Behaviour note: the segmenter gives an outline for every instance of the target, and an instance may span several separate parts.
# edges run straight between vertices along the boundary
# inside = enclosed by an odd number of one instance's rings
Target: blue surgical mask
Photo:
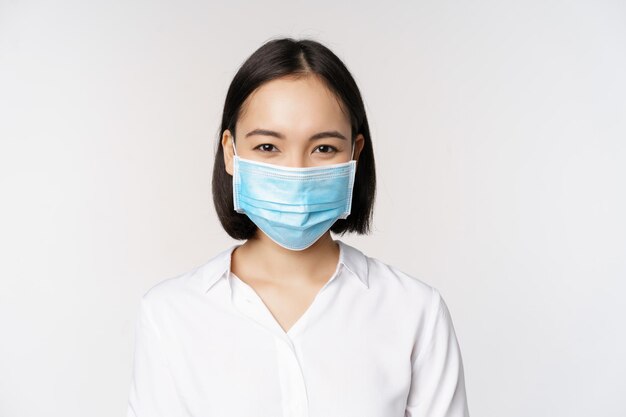
[[[265,234],[282,247],[292,250],[303,250],[315,243],[337,220],[347,218],[351,210],[352,194],[356,169],[353,145],[351,161],[314,167],[288,167],[246,159],[239,157],[233,144],[235,153],[234,157],[233,194],[235,212],[245,213]]]

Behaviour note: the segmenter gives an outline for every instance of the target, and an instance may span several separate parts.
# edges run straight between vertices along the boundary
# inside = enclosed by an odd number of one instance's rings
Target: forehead
[[[342,102],[316,75],[297,78],[291,77],[285,77],[269,81],[263,84],[247,97],[242,106],[238,124],[245,128],[271,128],[287,130],[301,130],[325,128],[345,129],[349,124],[349,116],[344,112]]]

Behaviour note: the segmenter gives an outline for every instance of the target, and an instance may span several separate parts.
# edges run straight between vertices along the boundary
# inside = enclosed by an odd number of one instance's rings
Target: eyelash
[[[273,151],[267,151],[260,149],[262,147],[266,145],[270,145],[274,147],[274,148],[276,147],[272,144],[266,143],[259,145],[252,149],[258,150],[257,149],[261,152],[267,153]],[[338,151],[338,149],[331,145],[319,145],[318,148],[322,146],[324,146],[330,148],[331,150],[327,152],[319,152],[322,153],[329,153],[327,154],[333,153]]]

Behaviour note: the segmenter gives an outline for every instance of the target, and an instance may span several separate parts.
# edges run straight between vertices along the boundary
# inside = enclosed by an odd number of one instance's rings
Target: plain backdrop
[[[110,1],[0,1],[0,417],[105,417],[125,415],[133,352],[133,326],[140,296],[157,282],[191,270],[235,242],[221,228],[212,203],[210,182],[223,104],[228,85],[241,63],[264,42],[279,37],[312,38],[326,44],[346,63],[362,91],[370,123],[379,184],[372,235],[335,237],[438,288],[449,306],[464,360],[469,409],[473,417],[626,416],[626,301],[626,4],[622,1],[542,1],[295,2]]]

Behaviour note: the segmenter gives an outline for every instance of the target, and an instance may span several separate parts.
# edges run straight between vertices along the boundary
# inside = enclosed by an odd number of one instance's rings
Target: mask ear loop
[[[236,151],[236,147],[235,140],[234,136],[232,136],[232,143],[235,156],[238,156]]]
[[[355,159],[354,158],[355,145],[355,141],[353,139],[352,144],[352,151],[351,160]]]

